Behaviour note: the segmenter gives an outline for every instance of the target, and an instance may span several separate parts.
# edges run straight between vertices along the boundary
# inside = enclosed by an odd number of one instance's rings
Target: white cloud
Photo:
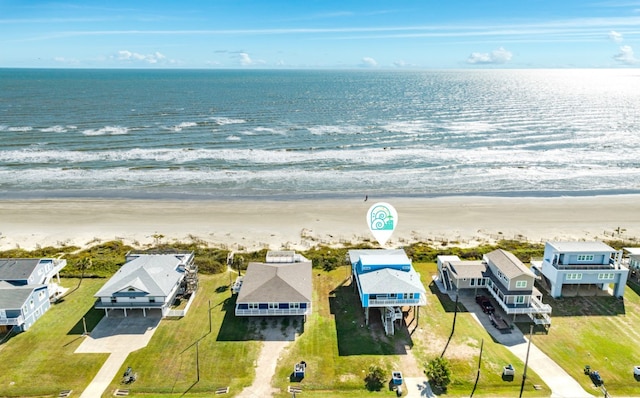
[[[623,36],[621,33],[611,30],[613,31],[610,31],[608,36],[611,41],[618,42],[622,42],[623,40]]]
[[[512,57],[512,53],[502,47],[489,53],[484,53],[474,52],[468,57],[466,62],[472,64],[502,64],[506,63],[510,61]]]
[[[613,59],[623,64],[634,65],[640,63],[640,60],[636,59],[632,47],[628,45],[620,46],[620,52],[612,57]]]
[[[252,65],[254,63],[252,59],[250,57],[248,53],[239,53],[238,56],[240,60],[240,64],[244,66],[248,65]]]
[[[156,64],[166,59],[166,56],[165,56],[159,52],[156,52],[152,54],[142,54],[125,50],[120,50],[117,54],[117,60],[123,61],[136,62],[140,62],[152,64]]]
[[[375,67],[378,65],[375,59],[374,59],[370,57],[364,57],[363,59],[362,57],[361,66],[364,67]]]

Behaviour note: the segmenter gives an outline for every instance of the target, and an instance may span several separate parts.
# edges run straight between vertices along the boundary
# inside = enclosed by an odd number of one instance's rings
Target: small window
[[[526,288],[527,286],[527,281],[522,281],[522,280],[520,281],[516,281],[516,288]]]
[[[278,309],[278,303],[269,303],[268,306],[269,309]]]
[[[516,304],[523,304],[525,301],[525,296],[519,295],[521,296],[516,296],[515,301]]]
[[[594,259],[594,255],[578,255],[577,257],[577,261],[582,262],[586,262],[595,260]]]
[[[566,280],[581,280],[582,278],[582,273],[570,273],[566,274]]]
[[[251,309],[258,309],[258,303],[248,303],[248,308]]]
[[[614,279],[614,274],[612,273],[602,273],[598,274],[598,279],[601,280],[609,280]]]
[[[117,302],[117,298],[115,297],[111,297],[111,303],[115,303]]]
[[[299,303],[289,303],[289,308],[292,309],[298,309],[300,307]]]

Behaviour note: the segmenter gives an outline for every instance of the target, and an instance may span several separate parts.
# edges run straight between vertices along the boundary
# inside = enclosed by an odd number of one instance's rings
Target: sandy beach
[[[367,201],[355,199],[275,201],[194,201],[69,199],[0,201],[0,251],[18,247],[31,250],[36,247],[70,245],[85,247],[109,240],[120,240],[135,247],[142,248],[160,241],[165,242],[201,240],[211,245],[239,251],[265,248],[276,249],[287,248],[301,250],[321,244],[336,245],[373,239],[366,222],[366,211],[379,200],[370,197]],[[612,235],[626,239],[640,237],[640,195],[613,195],[607,196],[541,198],[485,197],[385,198],[398,212],[397,228],[386,246],[396,247],[419,241],[465,246],[511,238],[538,242],[548,240],[580,240],[611,239]]]

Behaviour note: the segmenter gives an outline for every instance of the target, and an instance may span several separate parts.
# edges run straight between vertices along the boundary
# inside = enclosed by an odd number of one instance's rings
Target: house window
[[[277,309],[278,307],[278,303],[269,303],[268,306],[269,309]]]
[[[33,309],[34,307],[34,303],[33,299],[31,300],[30,301],[30,308]]]
[[[582,273],[567,273],[566,276],[566,280],[581,280],[582,278]]]
[[[111,303],[115,303],[117,302],[117,298],[115,297],[111,297]]]
[[[595,260],[594,259],[594,255],[586,255],[582,254],[584,255],[578,255],[577,257],[577,261],[582,262],[586,262]]]
[[[156,301],[155,297],[150,297],[149,299],[149,303],[155,303]]]
[[[41,300],[43,299],[45,295],[45,291],[43,290],[41,290],[38,294],[38,299]]]
[[[134,292],[136,291],[135,288],[131,287],[130,287],[126,290],[129,292]]]
[[[598,279],[601,280],[609,280],[614,279],[614,274],[612,273],[602,273],[598,274]]]
[[[300,303],[296,303],[298,302],[294,303],[289,303],[289,308],[292,309],[299,309],[300,307]]]
[[[470,282],[470,286],[475,286],[475,282],[476,282],[475,278],[471,278]]]
[[[515,303],[518,304],[524,304],[525,300],[525,296],[520,295],[515,297]]]
[[[257,309],[259,308],[258,303],[248,303],[248,309]]]
[[[526,288],[527,286],[527,281],[516,281],[516,288]]]

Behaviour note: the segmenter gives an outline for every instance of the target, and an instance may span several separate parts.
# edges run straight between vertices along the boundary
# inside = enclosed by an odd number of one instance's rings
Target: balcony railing
[[[421,296],[417,299],[369,299],[369,306],[372,307],[393,306],[410,305],[426,305],[426,297]]]
[[[309,305],[307,308],[289,309],[240,309],[236,308],[234,313],[238,316],[267,316],[290,315],[305,315],[311,313],[311,308]]]
[[[161,308],[165,306],[165,303],[161,302],[127,302],[105,303],[98,300],[95,305],[95,309],[103,309],[108,308],[106,309],[121,308]]]
[[[24,316],[21,315],[15,318],[0,318],[0,325],[20,325],[24,324]]]
[[[521,304],[510,304],[504,303],[493,289],[488,289],[492,296],[501,307],[507,314],[549,314],[552,312],[552,308],[550,305],[542,303],[543,302],[533,296],[530,297],[529,305]]]

